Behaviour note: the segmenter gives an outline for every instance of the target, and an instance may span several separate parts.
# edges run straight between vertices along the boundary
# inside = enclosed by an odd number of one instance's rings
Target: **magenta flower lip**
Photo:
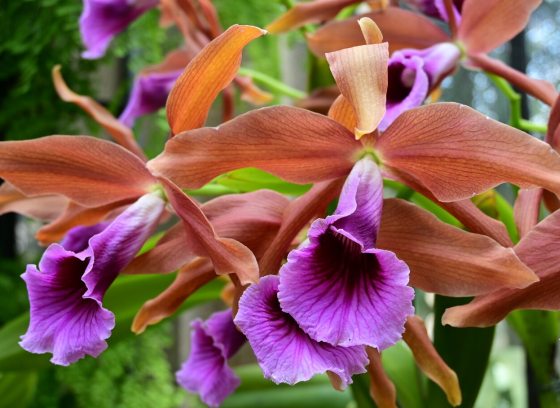
[[[244,293],[239,302],[239,310],[234,320],[236,324],[246,336],[256,356],[265,377],[276,383],[294,384],[301,381],[306,381],[315,375],[329,371],[340,378],[342,387],[352,383],[352,375],[365,372],[365,365],[369,362],[364,347],[341,347],[315,341],[299,327],[298,323],[288,314],[281,310],[277,295],[279,279],[275,274],[261,278],[259,283],[251,285]]]
[[[336,212],[325,219],[315,220],[308,233],[309,243],[289,254],[287,263],[280,270],[279,300],[283,311],[290,314],[298,324],[312,339],[338,346],[370,346],[382,350],[396,343],[403,335],[405,319],[415,311],[412,305],[414,290],[408,286],[409,268],[390,251],[377,249],[375,245],[380,224],[383,199],[383,181],[377,165],[370,158],[365,158],[356,163],[344,185]]]
[[[191,351],[189,357],[183,364],[176,374],[177,382],[188,391],[199,394],[203,402],[212,407],[218,407],[227,396],[234,392],[240,383],[239,378],[229,366],[228,361],[240,348],[246,341],[245,336],[239,332],[233,322],[232,311],[230,309],[214,313],[205,321],[198,319],[192,323]]]
[[[107,346],[106,340],[109,336],[115,324],[115,318],[112,312],[103,307],[103,298],[107,290],[121,271],[133,258],[154,229],[164,208],[164,201],[155,194],[146,194],[116,218],[104,229],[100,226],[74,229],[63,243],[70,248],[78,250],[87,240],[87,247],[79,252],[75,252],[59,244],[53,244],[47,248],[38,266],[29,265],[22,277],[27,285],[30,303],[30,322],[28,330],[20,342],[21,347],[32,353],[52,353],[51,363],[62,365],[68,365],[87,355],[98,356]]]

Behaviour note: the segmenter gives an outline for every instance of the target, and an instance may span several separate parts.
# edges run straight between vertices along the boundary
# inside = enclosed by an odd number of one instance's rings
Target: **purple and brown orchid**
[[[559,102],[552,114],[548,144],[457,103],[420,104],[462,60],[505,77],[547,103],[557,93],[546,86],[503,70],[485,54],[517,33],[539,1],[527,1],[510,12],[503,1],[478,2],[410,1],[417,10],[450,24],[451,38],[423,15],[381,3],[371,19],[328,23],[308,40],[316,52],[331,36],[348,30],[325,56],[340,93],[326,116],[287,105],[252,110],[215,127],[203,127],[215,98],[234,81],[251,87],[236,76],[244,47],[266,33],[254,26],[232,26],[222,34],[210,1],[199,10],[189,9],[189,2],[164,2],[166,11],[186,34],[199,41],[191,51],[174,51],[160,66],[144,72],[136,82],[131,101],[119,121],[93,99],[71,92],[56,67],[52,73],[60,98],[79,105],[105,129],[114,142],[83,136],[49,136],[32,141],[0,142],[0,213],[14,211],[49,222],[38,231],[37,239],[48,246],[38,265],[29,265],[22,277],[27,285],[31,311],[29,327],[20,344],[27,352],[52,354],[52,363],[66,366],[87,355],[96,357],[107,347],[115,316],[103,306],[104,294],[120,274],[178,273],[169,287],[141,307],[131,327],[136,334],[174,314],[190,295],[217,276],[228,276],[233,287],[228,309],[193,323],[191,354],[176,375],[178,383],[211,406],[218,406],[241,383],[227,362],[247,341],[265,377],[277,383],[295,384],[326,372],[336,390],[346,388],[356,373],[370,373],[372,397],[380,407],[396,407],[396,389],[382,368],[381,353],[402,339],[409,345],[420,369],[443,389],[453,407],[462,403],[458,378],[436,351],[421,319],[415,315],[415,289],[452,297],[475,296],[473,303],[447,310],[442,322],[460,326],[492,326],[516,308],[558,309],[558,274],[553,248],[560,235],[557,211],[539,223],[535,211],[545,193],[551,207],[560,195],[560,155],[556,152]],[[200,204],[184,191],[200,188],[227,172],[250,167],[265,171],[289,183],[312,184],[310,190],[295,199],[269,190],[224,195]],[[516,209],[522,240],[514,247],[503,225],[478,209],[470,199],[505,182],[523,188]],[[129,128],[135,118],[164,104],[171,134],[161,155],[149,161]],[[357,1],[318,0],[294,8],[270,27],[277,31],[331,18],[342,8]],[[462,223],[463,229],[446,224],[427,211],[402,199],[384,197],[385,179],[400,182],[446,209]],[[84,34],[91,56],[99,56],[122,27],[105,16],[109,2],[88,2],[81,23],[100,18],[105,34]],[[170,218],[177,220],[151,250],[138,254],[148,238]],[[122,15],[126,24],[155,3],[127,3]],[[337,48],[357,30],[360,44]],[[400,18],[411,24],[400,24],[404,33],[390,22]],[[407,48],[420,42],[431,47],[420,50]],[[490,26],[501,27],[494,36],[487,36]],[[420,38],[407,36],[423,27]],[[333,200],[337,204],[330,214],[326,209]]]

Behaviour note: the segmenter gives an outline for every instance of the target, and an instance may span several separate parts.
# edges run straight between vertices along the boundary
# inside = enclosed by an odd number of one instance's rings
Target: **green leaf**
[[[560,330],[557,312],[552,312],[536,310],[523,310],[513,312],[508,316],[507,320],[510,325],[517,333],[525,348],[539,393],[540,404],[542,408],[553,407],[558,407],[560,404],[560,398],[552,388],[553,382],[558,379],[555,368],[555,359],[556,347],[560,334]]]
[[[423,402],[423,396],[421,388],[422,382],[425,382],[425,378],[418,369],[411,351],[402,341],[396,344],[382,353],[382,359],[383,365],[387,373],[395,385],[397,392],[397,398],[400,405],[404,408],[422,408],[426,406]]]
[[[173,274],[153,275],[121,276],[110,288],[104,300],[104,306],[116,314],[116,325],[109,340],[110,344],[132,336],[133,334],[130,330],[131,323],[136,313],[145,301],[156,296],[170,284],[174,278]],[[39,355],[26,352],[18,344],[20,336],[26,332],[30,315],[26,313],[3,326],[0,330],[0,371],[11,371],[37,369],[46,366],[51,355],[43,354]],[[197,291],[182,305],[181,310],[187,309],[208,301],[218,299],[223,284],[222,280],[215,280]]]
[[[261,189],[270,189],[284,194],[295,195],[301,195],[310,189],[311,185],[300,185],[286,182],[277,177],[258,169],[252,168],[246,168],[227,173],[215,179],[215,183],[240,192],[249,192]]]
[[[38,374],[35,372],[18,372],[16,373],[0,373],[0,408],[25,408],[29,404],[33,397],[37,386]]]
[[[436,295],[434,308],[435,314],[434,345],[443,359],[458,375],[463,397],[462,407],[467,408],[473,407],[477,397],[487,368],[494,335],[495,328],[456,328],[440,325],[441,318],[445,309],[466,303],[469,299],[459,298],[452,298]],[[428,385],[428,406],[434,408],[450,406],[445,395],[435,383],[431,382]]]

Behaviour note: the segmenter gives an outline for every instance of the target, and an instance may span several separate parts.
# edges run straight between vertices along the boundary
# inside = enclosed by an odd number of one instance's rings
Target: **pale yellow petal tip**
[[[372,19],[367,17],[363,17],[358,20],[359,25],[366,43],[367,45],[376,44],[380,44],[383,40],[383,36],[381,31],[377,25]]]
[[[448,387],[448,390],[445,390],[447,397],[448,401],[452,406],[456,407],[461,405],[462,401],[462,395],[458,379],[456,373],[452,371],[453,377]]]
[[[371,133],[371,132],[357,128],[355,128],[354,132],[355,138],[356,140],[360,140],[364,135]]]

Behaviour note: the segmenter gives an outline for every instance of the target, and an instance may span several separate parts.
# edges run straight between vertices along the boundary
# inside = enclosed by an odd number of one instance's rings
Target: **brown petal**
[[[554,85],[547,81],[532,78],[521,72],[516,70],[508,65],[499,60],[495,59],[484,54],[469,55],[468,65],[476,67],[488,72],[499,76],[505,79],[517,88],[540,100],[547,105],[552,106],[558,97],[558,93]]]
[[[105,108],[90,97],[80,95],[75,93],[68,87],[63,78],[60,72],[61,68],[59,64],[52,69],[52,75],[55,88],[60,98],[67,102],[76,104],[91,116],[97,123],[103,127],[108,134],[118,143],[135,154],[143,160],[145,160],[146,156],[136,141],[130,128],[120,122]]]
[[[521,239],[515,248],[515,252],[521,260],[539,276],[541,280],[524,289],[520,290],[504,289],[486,296],[479,297],[467,305],[451,308],[446,311],[442,319],[443,323],[461,327],[473,326],[484,327],[493,325],[503,319],[510,312],[517,309],[532,309],[555,310],[560,309],[560,266],[557,249],[560,245],[560,212],[557,211],[546,218]]]
[[[370,378],[370,395],[371,397],[379,408],[397,408],[397,402],[396,389],[393,383],[384,370],[381,360],[381,354],[375,349],[367,346],[366,350],[370,363],[368,366],[368,371]]]
[[[202,205],[201,209],[220,237],[235,239],[249,248],[258,259],[269,246],[280,226],[284,210],[290,201],[280,194],[266,190],[260,190],[252,193],[228,195],[216,198]],[[134,274],[166,273],[173,272],[196,256],[192,249],[187,246],[186,231],[182,225],[178,224],[166,232],[153,249],[134,259],[123,273]]]
[[[352,106],[357,118],[357,125],[354,132],[357,139],[361,138],[364,134],[368,134],[373,132],[385,114],[386,96],[388,83],[387,64],[389,56],[387,43],[373,44],[354,47],[326,54],[330,68],[342,94]]]
[[[110,216],[113,211],[118,212],[120,208],[128,205],[136,200],[132,199],[112,203],[98,207],[86,207],[79,205],[72,201],[68,202],[66,207],[63,207],[63,211],[60,216],[48,224],[40,228],[34,236],[41,245],[46,245],[60,241],[63,237],[71,228],[79,226],[86,226],[95,224]]]
[[[253,80],[249,77],[237,76],[234,81],[235,85],[242,91],[241,99],[250,103],[254,105],[263,105],[268,103],[272,101],[274,97],[269,93],[264,91],[254,84]]]
[[[496,48],[511,39],[525,28],[533,11],[539,6],[542,0],[487,0],[483,1],[473,0],[465,0],[461,13],[462,18],[459,26],[458,37],[466,46],[468,53],[486,53]]]
[[[376,147],[385,165],[408,174],[428,188],[439,201],[456,201],[469,198],[504,182],[510,182],[525,188],[538,186],[546,188],[556,193],[560,193],[560,156],[546,144],[516,129],[493,120],[464,105],[452,103],[437,103],[407,111],[399,116],[379,140]]]
[[[283,258],[284,258],[297,234],[315,217],[323,214],[327,206],[339,193],[343,183],[344,179],[338,179],[315,184],[310,190],[290,203],[286,208],[283,217],[282,223],[277,234],[265,253],[259,261],[259,267],[261,276],[277,273]]]
[[[362,0],[317,0],[304,3],[298,3],[277,19],[267,26],[267,30],[273,33],[282,33],[302,26],[311,23],[316,23],[329,20],[333,18],[344,8],[352,4],[360,2]]]
[[[314,54],[321,57],[326,53],[365,44],[364,39],[357,20],[364,17],[369,17],[376,23],[389,45],[391,52],[404,48],[426,48],[437,43],[449,41],[449,36],[428,18],[416,13],[395,7],[388,7],[385,11],[369,13],[354,17],[341,21],[334,21],[327,24],[312,34],[308,35],[308,45]]]
[[[63,195],[83,206],[94,207],[141,196],[150,190],[155,181],[141,160],[125,149],[113,143],[85,136],[50,136],[26,141],[9,141],[0,143],[0,177],[6,179],[26,195],[30,196],[54,194]]]
[[[449,403],[453,406],[460,406],[462,399],[462,395],[457,375],[445,362],[438,353],[429,337],[426,328],[422,319],[416,316],[410,316],[405,325],[405,331],[403,335],[404,340],[410,348],[420,369],[445,392]]]
[[[141,333],[149,326],[157,323],[176,312],[184,301],[193,293],[205,284],[216,278],[212,262],[203,258],[199,258],[182,267],[172,284],[156,297],[146,302],[137,313],[132,324],[132,331],[137,334]]]
[[[217,274],[236,274],[242,283],[246,284],[258,281],[258,267],[255,257],[247,247],[233,239],[219,237],[214,230],[213,226],[197,204],[185,194],[175,185],[167,179],[161,178],[160,180],[163,184],[170,202],[177,214],[182,219],[186,234],[185,247],[191,248],[196,255],[209,257],[212,261]]]
[[[334,102],[340,95],[340,92],[335,84],[327,87],[318,88],[314,90],[305,98],[295,101],[295,106],[308,110],[326,115]],[[349,130],[353,131],[353,127]],[[349,110],[352,110],[351,105]]]
[[[255,167],[296,183],[309,183],[344,176],[349,172],[353,164],[355,154],[362,147],[345,128],[324,116],[297,108],[279,106],[251,111],[217,128],[202,128],[180,134],[167,142],[164,153],[149,163],[149,168],[158,174],[168,177],[183,188],[199,188],[219,175],[232,170],[248,167]]]
[[[520,237],[525,236],[538,222],[543,191],[541,188],[535,188],[531,189],[520,189],[514,206],[514,213],[515,221]]]
[[[483,212],[469,199],[462,200],[454,202],[441,202],[436,199],[432,193],[414,179],[391,168],[390,177],[407,185],[417,192],[425,196],[457,218],[458,221],[471,232],[486,235],[505,247],[513,246],[511,239],[505,226],[502,222],[492,218]]]
[[[32,218],[45,221],[51,221],[57,218],[65,208],[68,200],[64,197],[55,195],[36,197],[27,197],[9,183],[5,182],[0,186],[0,215],[13,212]]]
[[[534,273],[519,260],[511,248],[504,248],[488,237],[467,232],[439,221],[434,215],[414,205],[398,199],[386,199],[384,203],[381,227],[379,235],[378,247],[392,251],[410,267],[410,279],[411,285],[426,291],[449,296],[472,296],[492,292],[503,287],[523,288],[538,280]]]
[[[343,95],[339,95],[332,105],[328,112],[328,116],[334,120],[342,125],[350,131],[353,132],[356,127],[357,123],[356,115],[354,109],[350,103]]]
[[[263,35],[265,31],[253,26],[234,25],[207,45],[189,64],[176,82],[168,97],[167,106],[167,114],[169,123],[174,134],[203,126],[211,106],[220,91],[224,89],[234,78],[240,65],[243,48],[253,40]]]

